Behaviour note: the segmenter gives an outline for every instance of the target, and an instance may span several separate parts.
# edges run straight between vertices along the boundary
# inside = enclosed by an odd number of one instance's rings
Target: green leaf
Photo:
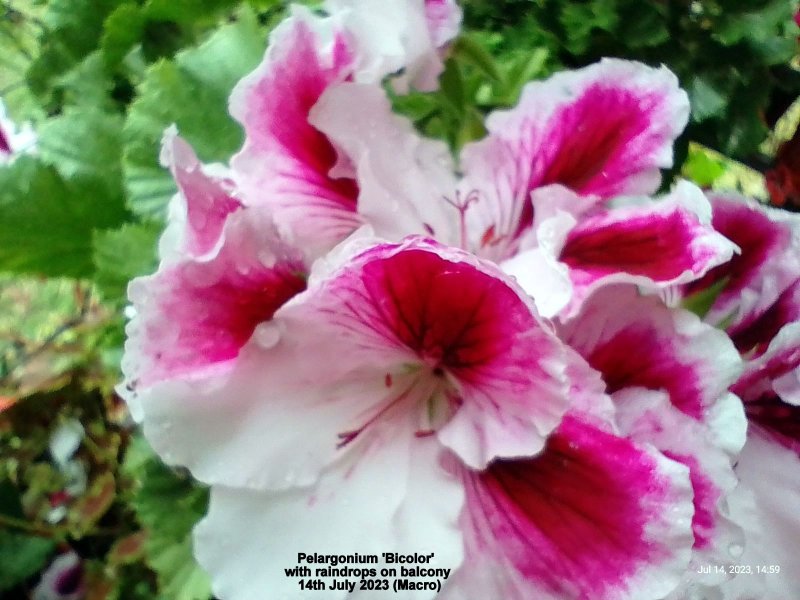
[[[560,17],[560,21],[566,32],[564,43],[567,49],[574,54],[585,53],[591,42],[593,33],[595,29],[611,32],[617,25],[619,17],[616,0],[591,0],[588,2],[579,4],[575,3],[567,3],[562,6]]]
[[[55,547],[55,543],[48,539],[0,530],[0,591],[8,590],[32,576],[43,568]]]
[[[682,174],[693,181],[697,184],[704,187],[710,187],[719,177],[725,173],[726,169],[725,163],[714,157],[702,147],[695,144],[690,145],[688,157],[682,168]]]
[[[719,295],[725,288],[729,282],[729,278],[725,277],[707,288],[685,298],[682,302],[683,308],[692,312],[702,318],[706,315],[713,305]]]
[[[451,59],[445,63],[445,68],[440,77],[440,87],[443,97],[447,100],[449,105],[459,117],[463,115],[466,108],[467,101],[464,86],[463,76],[457,62]]]
[[[180,132],[195,148],[204,161],[226,161],[242,144],[242,131],[227,113],[228,98],[235,83],[257,65],[264,53],[265,38],[251,9],[243,9],[238,20],[221,28],[201,46],[179,53],[173,61],[162,61],[150,68],[138,89],[139,97],[131,106],[125,128],[124,172],[130,207],[136,214],[161,220],[167,202],[175,190],[170,174],[158,164],[159,145],[163,131],[175,122]]]
[[[148,530],[148,538],[145,542],[146,562],[157,574],[162,597],[171,600],[205,600],[210,597],[210,582],[208,577],[195,561],[192,551],[191,531],[195,524],[206,512],[208,500],[207,490],[195,486],[189,476],[180,476],[159,461],[139,437],[130,448],[124,469],[135,474],[141,482],[141,487],[132,498],[131,503],[142,526]]]
[[[156,247],[162,226],[152,223],[125,224],[121,229],[96,232],[94,238],[94,262],[96,267],[95,282],[107,300],[120,301],[125,300],[127,283],[135,277],[153,272],[157,266]]]
[[[115,65],[122,61],[125,55],[140,41],[143,34],[146,22],[146,16],[143,9],[137,3],[127,2],[117,7],[105,20],[100,44],[103,56],[108,65]]]
[[[94,268],[91,257],[93,230],[120,226],[127,216],[120,201],[109,202],[107,186],[95,178],[75,177],[66,180],[52,167],[45,165],[31,157],[21,157],[10,165],[0,169],[0,270],[21,273],[31,273],[52,276],[82,277],[90,275]]]
[[[692,79],[687,90],[689,94],[693,121],[700,122],[708,118],[721,115],[724,111],[728,101],[725,92],[717,89],[716,85],[708,79],[698,75]]]
[[[47,11],[42,18],[47,29],[41,36],[42,44],[41,51],[29,68],[27,78],[30,87],[42,100],[48,106],[54,103],[53,89],[58,79],[96,49],[103,31],[103,24],[106,17],[120,4],[122,0],[50,0]]]
[[[489,78],[495,81],[500,81],[503,75],[498,68],[492,56],[481,44],[476,36],[462,35],[454,42],[450,51],[450,55],[457,60],[470,64],[478,69]]]
[[[67,178],[78,176],[95,179],[103,182],[107,185],[110,195],[119,197],[122,193],[121,155],[122,151],[122,118],[116,114],[70,108],[62,116],[46,121],[39,130],[39,140],[37,146],[42,159],[55,166],[62,175]]]
[[[77,106],[88,113],[96,113],[100,111],[115,112],[119,108],[111,97],[114,86],[112,79],[108,72],[102,55],[99,51],[88,55],[84,60],[58,78],[54,79],[54,85],[63,92],[62,100],[66,106]]]
[[[235,6],[240,0],[149,0],[145,8],[148,16],[152,19],[170,21],[194,23],[204,17],[207,18],[213,16],[223,10]]]

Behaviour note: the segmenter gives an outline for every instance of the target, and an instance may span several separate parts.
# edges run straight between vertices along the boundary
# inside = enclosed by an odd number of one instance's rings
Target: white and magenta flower
[[[670,72],[616,59],[527,85],[517,107],[488,116],[488,135],[453,157],[443,143],[420,136],[409,121],[393,113],[381,80],[398,72],[410,84],[426,87],[442,65],[437,51],[456,35],[461,16],[454,2],[328,1],[326,18],[298,9],[274,31],[265,59],[233,92],[230,111],[245,129],[245,145],[228,166],[203,165],[173,130],[166,134],[162,158],[177,182],[156,274],[134,280],[128,291],[133,306],[120,390],[155,450],[170,464],[185,466],[212,490],[209,513],[195,531],[195,555],[213,576],[215,593],[222,598],[303,597],[296,581],[284,575],[301,551],[328,554],[434,553],[433,567],[448,569],[442,599],[685,598],[716,592],[724,576],[696,574],[704,562],[734,564],[730,548],[744,543],[726,505],[736,481],[733,465],[745,439],[743,406],[729,390],[740,379],[741,355],[723,332],[652,294],[710,279],[747,245],[714,231],[711,206],[700,190],[684,181],[656,200],[662,169],[672,165],[672,144],[687,122],[688,101]],[[431,589],[407,597],[432,598]],[[323,597],[345,597],[341,589]]]
[[[797,576],[797,540],[800,530],[794,518],[800,508],[800,341],[800,220],[791,213],[761,205],[737,195],[713,193],[710,197],[714,211],[714,226],[741,248],[741,254],[682,290],[684,294],[710,294],[710,306],[704,319],[724,327],[745,360],[744,372],[730,388],[743,400],[749,426],[746,443],[735,468],[740,484],[731,500],[732,512],[745,529],[746,539],[739,563],[754,566],[749,572],[724,585],[725,598],[732,600],[765,597],[787,600],[796,594],[800,581]],[[772,571],[758,573],[757,566],[773,567]]]

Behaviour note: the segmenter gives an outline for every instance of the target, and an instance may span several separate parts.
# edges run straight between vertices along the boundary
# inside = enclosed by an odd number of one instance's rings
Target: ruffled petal
[[[766,322],[757,322],[779,298],[800,276],[800,220],[788,212],[770,208],[735,194],[708,193],[713,210],[712,226],[739,247],[741,251],[729,261],[711,270],[700,280],[687,285],[682,292],[686,296],[724,282],[724,288],[719,292],[705,317],[708,322],[719,325],[724,322],[740,348],[747,351],[757,341],[767,341],[778,331],[773,327],[765,328]],[[774,315],[764,317],[774,322]]]
[[[709,208],[699,189],[683,181],[670,195],[660,201],[617,208],[584,217],[569,233],[558,258],[569,267],[574,289],[572,301],[561,317],[573,316],[580,305],[593,291],[606,284],[617,282],[633,283],[657,289],[698,279],[714,267],[729,260],[736,250],[736,246],[709,226],[704,213]]]
[[[666,456],[688,467],[693,493],[694,513],[691,521],[694,540],[692,560],[679,588],[671,597],[684,598],[688,590],[714,586],[728,579],[729,567],[737,563],[738,556],[731,553],[730,547],[743,545],[743,532],[730,518],[727,501],[728,496],[738,483],[727,449],[718,447],[708,427],[692,419],[675,408],[666,394],[635,388],[628,388],[614,394],[614,402],[618,410],[617,419],[621,432],[638,443],[653,445]],[[700,568],[708,565],[716,566],[707,573]],[[743,412],[738,411],[738,419],[745,420]]]
[[[159,247],[162,260],[173,260],[183,255],[201,256],[213,250],[219,241],[228,215],[241,208],[242,204],[236,197],[235,187],[228,171],[223,167],[202,165],[190,145],[179,136],[174,125],[165,132],[161,154],[161,163],[170,169],[178,187],[178,192],[170,204],[169,227],[161,239]]]
[[[465,538],[466,562],[442,593],[442,599],[501,598],[511,600],[582,598],[646,599],[660,598],[676,587],[689,561],[692,543],[692,494],[687,469],[652,450],[615,435],[596,424],[568,414],[541,454],[531,459],[495,462],[484,472],[461,471],[466,487],[466,506],[461,520]]]
[[[311,123],[326,135],[350,158],[359,183],[358,212],[380,238],[397,241],[410,234],[428,235],[445,244],[457,244],[458,211],[444,200],[456,187],[453,162],[447,146],[442,142],[421,138],[409,121],[393,114],[389,100],[381,88],[362,84],[344,83],[328,90],[311,112]],[[359,111],[351,110],[356,105]]]
[[[655,296],[640,296],[633,287],[625,286],[611,286],[596,293],[584,306],[579,316],[560,328],[560,337],[579,352],[604,378],[609,394],[632,386],[666,391],[675,407],[690,416],[702,420],[741,373],[742,363],[737,351],[724,333],[704,323],[693,314],[683,310],[666,308]]]
[[[734,548],[740,555],[739,563],[743,566],[743,572],[723,586],[725,600],[750,600],[754,598],[768,598],[772,600],[795,600],[800,586],[800,466],[797,453],[784,448],[758,427],[751,427],[746,444],[735,469],[741,482],[731,500],[731,508],[734,518],[744,526],[746,538],[745,548]],[[767,572],[759,572],[762,567]]]
[[[120,390],[136,414],[138,392],[157,382],[176,377],[190,376],[198,371],[226,369],[260,323],[269,320],[281,305],[305,287],[305,266],[279,238],[268,214],[261,209],[244,209],[230,216],[224,228],[217,252],[203,257],[162,264],[157,274],[136,279],[130,283],[128,294],[136,313],[126,329],[128,337],[122,364],[125,381]]]
[[[459,483],[439,466],[438,454],[442,451],[433,439],[414,439],[410,422],[400,430],[386,433],[383,439],[376,438],[359,456],[351,455],[328,470],[315,486],[273,493],[218,487],[212,488],[209,514],[196,528],[194,539],[196,557],[211,575],[215,594],[229,600],[261,598],[297,599],[314,597],[372,599],[385,593],[400,598],[424,599],[434,596],[434,591],[392,592],[363,591],[358,584],[360,579],[381,580],[381,575],[332,575],[324,569],[331,568],[332,561],[310,562],[300,556],[327,555],[361,557],[377,555],[379,563],[343,562],[333,569],[379,569],[387,566],[382,553],[433,554],[433,559],[424,567],[446,569],[450,573],[461,564],[463,551],[457,520],[463,501],[463,492]],[[301,591],[300,581],[322,579],[326,591]],[[330,590],[333,580],[355,582],[355,591]],[[286,575],[295,565],[310,569],[310,575]]]
[[[316,18],[304,10],[295,9],[294,15],[273,31],[265,59],[257,69],[237,84],[230,99],[230,112],[245,127],[245,146],[232,160],[233,174],[247,204],[268,205],[274,212],[276,222],[281,230],[290,232],[296,244],[314,258],[329,249],[357,228],[362,223],[356,212],[357,184],[351,177],[334,175],[332,171],[340,160],[336,149],[326,137],[308,122],[309,112],[327,88],[352,77],[354,56],[347,34],[337,20]]]
[[[672,143],[685,126],[689,112],[688,97],[678,86],[677,78],[665,68],[655,69],[634,62],[606,59],[599,63],[576,71],[557,74],[545,81],[527,84],[515,109],[492,114],[487,121],[488,138],[464,147],[461,164],[466,175],[465,188],[479,192],[481,200],[471,212],[471,240],[477,250],[488,245],[507,246],[531,225],[533,216],[529,199],[532,189],[552,184],[561,184],[580,194],[608,198],[623,194],[650,194],[659,187],[660,169],[672,166]]]

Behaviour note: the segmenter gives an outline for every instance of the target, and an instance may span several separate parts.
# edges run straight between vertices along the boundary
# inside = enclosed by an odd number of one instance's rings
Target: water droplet
[[[257,344],[266,349],[273,347],[278,343],[280,336],[280,332],[278,327],[275,323],[269,322],[258,324],[255,330],[253,336]]]

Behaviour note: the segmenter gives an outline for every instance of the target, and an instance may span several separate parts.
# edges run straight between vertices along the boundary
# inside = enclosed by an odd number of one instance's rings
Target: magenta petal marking
[[[676,349],[672,343],[677,340],[663,337],[653,328],[643,327],[639,325],[619,332],[611,339],[590,351],[587,360],[591,366],[601,372],[609,394],[628,387],[638,386],[653,390],[663,389],[668,392],[674,405],[682,411],[698,420],[703,417],[706,403],[703,387],[692,367],[696,366],[677,355]]]
[[[588,86],[574,103],[561,106],[550,119],[550,129],[543,135],[542,152],[545,157],[540,170],[532,172],[528,185],[528,190],[551,184],[561,184],[579,193],[610,197],[624,190],[625,181],[642,169],[642,162],[657,153],[666,141],[649,130],[655,126],[651,119],[665,99],[661,93],[642,94],[639,90],[635,91],[598,82]],[[638,156],[631,156],[631,145],[636,145]],[[548,154],[549,149],[558,150]]]
[[[670,548],[665,540],[653,541],[652,530],[672,518],[665,512],[687,500],[685,490],[677,491],[675,482],[663,473],[657,461],[630,441],[597,428],[573,416],[567,416],[539,456],[533,459],[497,461],[486,472],[467,476],[467,505],[464,521],[468,557],[483,561],[488,556],[502,556],[540,596],[519,593],[519,597],[545,597],[603,598],[630,597],[624,591],[640,569],[660,564],[679,548]],[[675,529],[685,538],[684,526],[677,521]],[[677,511],[686,512],[685,506]]]
[[[768,308],[757,319],[746,321],[741,325],[728,327],[728,333],[739,350],[752,356],[759,356],[765,352],[769,344],[784,326],[800,320],[800,279],[782,293],[775,303]]]
[[[231,114],[244,125],[246,137],[245,147],[232,161],[232,168],[249,204],[267,203],[274,211],[277,224],[290,228],[301,247],[315,255],[330,248],[358,227],[360,220],[355,213],[358,190],[357,182],[349,177],[335,177],[330,174],[340,162],[337,150],[326,137],[309,123],[309,113],[328,86],[350,79],[352,60],[351,50],[342,33],[336,30],[331,48],[324,53],[320,48],[324,42],[312,27],[322,27],[311,17],[295,16],[274,31],[266,59],[253,73],[240,82],[231,97]]]
[[[155,275],[134,280],[129,287],[129,296],[138,313],[128,326],[129,339],[126,348],[128,363],[123,365],[130,385],[145,386],[167,378],[189,374],[194,370],[224,362],[235,357],[259,323],[269,320],[280,306],[305,288],[305,267],[286,250],[278,239],[270,220],[256,209],[249,208],[236,212],[226,224],[223,243],[216,256],[185,260],[163,266]]]
[[[618,272],[645,276],[655,281],[667,281],[674,279],[695,266],[698,259],[689,252],[693,238],[693,230],[696,226],[683,211],[673,211],[665,215],[657,214],[634,215],[627,219],[595,226],[591,218],[577,225],[570,233],[559,259],[580,273],[579,278],[594,278]]]
[[[800,407],[787,404],[772,394],[767,394],[758,399],[745,402],[745,410],[749,420],[763,427],[771,436],[773,440],[777,441],[782,445],[792,450],[800,456]]]
[[[369,263],[364,269],[363,280],[370,297],[390,299],[380,305],[384,325],[398,341],[416,353],[423,361],[432,366],[450,369],[460,378],[472,379],[507,353],[522,321],[527,319],[532,327],[536,323],[525,306],[525,314],[519,314],[521,306],[519,296],[502,281],[472,268],[457,268],[434,253],[421,250],[409,250],[386,259]]]

